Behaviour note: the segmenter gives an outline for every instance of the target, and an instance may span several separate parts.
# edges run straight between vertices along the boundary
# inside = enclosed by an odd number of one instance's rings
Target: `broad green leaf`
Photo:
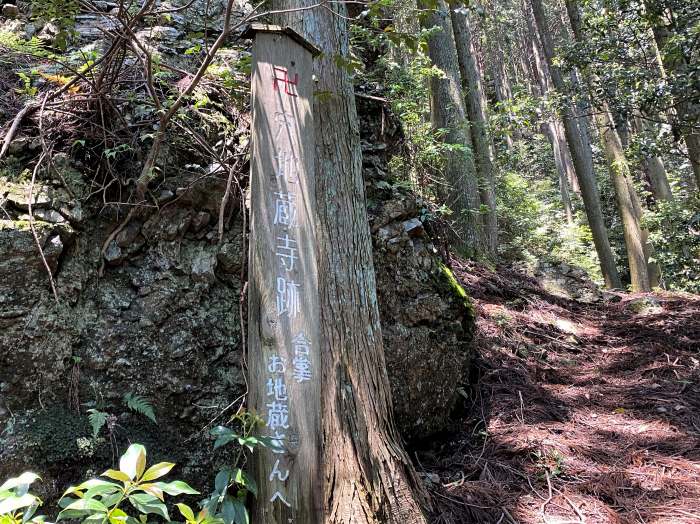
[[[217,437],[214,446],[214,450],[229,443],[240,437],[230,429],[224,426],[217,426],[210,431],[210,435]]]
[[[144,481],[149,481],[154,480],[163,476],[170,472],[175,465],[174,463],[165,462],[161,462],[150,467],[145,473],[142,479]]]
[[[129,517],[124,511],[118,508],[114,508],[109,514],[109,518],[110,524],[124,524]]]
[[[183,494],[199,494],[199,492],[195,490],[186,483],[182,481],[174,481],[169,483],[159,482],[154,484],[161,489],[166,493],[173,496]]]
[[[41,504],[41,500],[37,499],[34,504],[33,504],[25,510],[22,516],[22,520],[23,524],[29,521],[37,521],[32,519],[36,511]]]
[[[7,490],[13,489],[19,486],[25,485],[29,485],[40,478],[37,474],[30,472],[24,472],[18,477],[9,479],[4,483],[0,487],[0,492]]]
[[[233,502],[235,514],[234,519],[235,524],[250,524],[249,515],[247,510],[244,504],[241,500],[234,500]]]
[[[233,433],[232,430],[224,426],[216,426],[210,430],[210,434],[213,436],[220,436],[224,434]]]
[[[164,517],[168,522],[170,520],[166,506],[162,503],[158,501],[158,499],[148,494],[144,493],[142,494],[137,494],[129,496],[129,502],[139,511],[144,514],[152,513]]]
[[[234,434],[233,433],[229,435],[223,435],[217,438],[214,444],[214,449],[217,449],[237,439],[238,437]]]
[[[117,470],[110,469],[106,471],[100,476],[104,476],[118,481],[127,482],[131,480],[128,474]]]
[[[85,518],[84,522],[101,522],[107,517],[107,513],[95,513]]]
[[[244,471],[240,468],[237,468],[234,472],[234,478],[235,482],[244,487],[254,495],[257,496],[257,485],[253,478],[252,478]]]
[[[116,493],[103,495],[101,498],[102,503],[108,507],[112,507],[116,505],[124,494],[121,491]]]
[[[215,489],[218,494],[223,495],[231,481],[231,471],[228,469],[224,469],[219,471],[215,478]]]
[[[226,496],[222,505],[222,515],[224,520],[224,524],[234,524],[236,515],[235,507],[233,501],[233,500],[230,496]]]
[[[58,505],[60,508],[64,509],[76,500],[72,498],[65,496],[59,500]]]
[[[138,487],[145,492],[157,498],[162,501],[164,500],[163,490],[159,488],[159,487],[152,483],[148,483],[146,484],[142,484]]]
[[[176,505],[182,516],[190,522],[196,522],[195,516],[191,508],[187,505],[183,503],[177,503]]]
[[[128,475],[131,480],[138,478],[143,474],[146,464],[146,449],[141,444],[132,444],[121,458],[119,466],[120,471]]]
[[[108,508],[101,502],[95,499],[79,499],[72,502],[65,509],[59,513],[57,520],[77,518],[85,515],[86,514],[91,514],[95,512],[106,513],[108,512]]]
[[[85,492],[84,498],[89,499],[94,497],[97,495],[113,494],[114,493],[121,492],[122,490],[121,486],[111,483],[106,483],[102,484],[99,484],[92,487]]]
[[[68,510],[91,511],[99,511],[107,513],[108,509],[103,503],[98,500],[94,499],[78,499],[65,508]]]
[[[12,496],[6,499],[0,501],[0,515],[5,514],[11,513],[19,509],[29,507],[33,505],[37,501],[36,497],[30,494],[25,494],[21,496]]]

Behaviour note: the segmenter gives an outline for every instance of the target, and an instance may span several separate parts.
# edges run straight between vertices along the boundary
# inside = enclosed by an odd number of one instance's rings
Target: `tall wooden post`
[[[275,447],[255,452],[254,467],[259,491],[251,522],[264,524],[313,524],[322,522],[322,473],[320,465],[321,426],[320,422],[321,367],[320,363],[318,279],[315,228],[314,126],[311,111],[313,56],[319,52],[292,29],[254,23],[245,35],[253,40],[252,101],[251,217],[249,264],[249,404],[266,422],[261,434],[274,438]]]

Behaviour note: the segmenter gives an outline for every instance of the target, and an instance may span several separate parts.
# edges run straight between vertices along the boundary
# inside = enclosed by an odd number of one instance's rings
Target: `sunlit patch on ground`
[[[501,267],[496,273],[479,266],[455,260],[455,273],[474,298],[479,315],[480,383],[472,389],[470,417],[464,421],[464,433],[455,436],[449,445],[422,460],[423,465],[439,477],[437,523],[592,523],[700,524],[700,299],[687,294],[619,295],[618,300],[584,304],[549,294],[528,276]]]

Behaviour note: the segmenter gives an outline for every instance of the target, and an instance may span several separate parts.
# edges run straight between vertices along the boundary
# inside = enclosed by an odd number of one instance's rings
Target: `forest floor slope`
[[[662,293],[639,295],[605,293],[601,301],[586,303],[552,296],[533,278],[511,268],[494,271],[453,259],[453,269],[477,305],[480,361],[470,397],[471,409],[460,434],[442,442],[441,447],[418,457],[433,488],[437,511],[435,523],[675,523],[700,523],[700,296]]]

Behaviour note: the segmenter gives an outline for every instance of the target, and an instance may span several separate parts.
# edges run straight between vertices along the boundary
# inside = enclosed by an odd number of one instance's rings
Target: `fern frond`
[[[88,409],[88,419],[93,431],[93,438],[97,438],[99,433],[102,428],[106,423],[109,414],[95,409]]]
[[[124,395],[123,400],[127,407],[136,413],[143,415],[150,419],[153,423],[157,424],[155,413],[152,404],[145,398],[132,393],[128,393]]]

